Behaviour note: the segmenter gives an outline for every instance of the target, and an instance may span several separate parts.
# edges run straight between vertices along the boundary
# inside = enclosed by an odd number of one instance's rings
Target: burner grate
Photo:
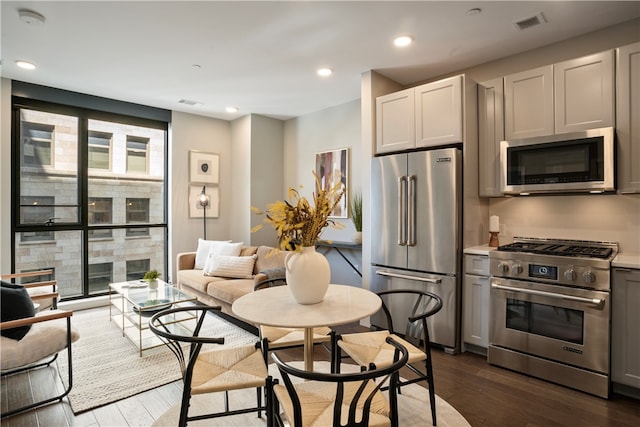
[[[555,244],[530,242],[517,242],[498,247],[498,251],[515,252],[520,252],[549,255],[572,257],[583,257],[605,259],[609,258],[613,252],[613,248],[600,247],[596,246]]]

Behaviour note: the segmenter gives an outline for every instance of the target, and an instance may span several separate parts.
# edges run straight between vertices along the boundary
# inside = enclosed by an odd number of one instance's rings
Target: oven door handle
[[[587,298],[560,294],[542,291],[527,289],[518,288],[500,285],[492,283],[491,288],[494,289],[511,291],[534,295],[554,298],[559,299],[575,301],[580,302],[591,304],[598,305],[602,304],[603,300],[596,298]]]
[[[427,282],[430,283],[437,284],[441,283],[441,279],[435,279],[424,277],[415,276],[393,273],[381,270],[377,270],[376,273],[378,275],[391,277],[396,278],[407,279],[417,281]]]

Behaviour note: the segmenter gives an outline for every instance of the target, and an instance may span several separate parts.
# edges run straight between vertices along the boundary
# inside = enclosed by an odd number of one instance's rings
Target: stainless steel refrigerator
[[[376,157],[372,160],[371,203],[372,220],[371,225],[372,261],[371,290],[418,288],[432,292],[443,298],[443,308],[428,321],[431,342],[444,347],[445,351],[452,353],[459,351],[460,298],[462,167],[462,151],[456,147],[430,150],[387,155]],[[394,325],[399,333],[403,333],[411,307],[405,296],[396,295],[389,303]],[[377,314],[371,318],[373,326],[386,326],[383,314]]]

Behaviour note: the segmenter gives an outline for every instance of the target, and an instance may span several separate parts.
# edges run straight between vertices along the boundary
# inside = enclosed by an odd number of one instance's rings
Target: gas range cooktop
[[[496,250],[489,253],[491,276],[522,280],[528,280],[553,284],[603,290],[610,290],[610,272],[612,259],[617,255],[618,247],[617,243],[589,241],[547,239],[537,238],[515,237],[514,243],[500,246]]]
[[[498,250],[509,252],[521,252],[548,255],[572,257],[581,257],[605,259],[609,258],[613,252],[613,248],[609,247],[602,247],[580,242],[572,242],[568,244],[562,243],[536,242],[525,241],[527,242],[518,242],[498,247]]]

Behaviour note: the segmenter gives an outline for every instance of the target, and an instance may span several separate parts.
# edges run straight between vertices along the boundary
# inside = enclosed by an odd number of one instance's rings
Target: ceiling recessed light
[[[24,22],[30,25],[42,25],[46,22],[44,16],[36,12],[30,10],[24,9],[18,10],[19,19]]]
[[[230,106],[228,107],[226,107],[226,112],[231,113],[236,113],[240,110],[236,107]]]
[[[23,69],[30,70],[34,70],[36,67],[36,65],[30,62],[22,60],[18,60],[15,62],[17,66]]]
[[[321,68],[317,70],[317,74],[324,77],[329,76],[333,74],[333,70],[330,68]]]
[[[394,45],[398,47],[404,47],[410,45],[413,41],[413,37],[409,35],[405,35],[397,37],[394,40]]]

